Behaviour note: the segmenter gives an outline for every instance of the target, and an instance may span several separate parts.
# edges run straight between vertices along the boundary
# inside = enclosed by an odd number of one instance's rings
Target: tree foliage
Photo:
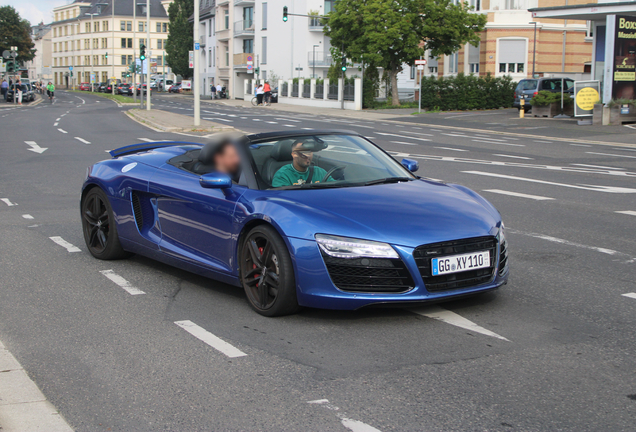
[[[189,67],[189,51],[193,49],[193,24],[188,21],[189,17],[194,13],[194,2],[186,0],[175,0],[169,7],[168,11],[170,23],[170,30],[166,44],[166,51],[168,58],[168,63],[175,74],[185,77],[192,77],[192,71]]]
[[[412,64],[429,49],[432,56],[451,55],[468,42],[476,46],[479,42],[479,33],[483,30],[487,20],[485,15],[472,13],[467,3],[453,4],[451,0],[338,0],[325,23],[325,32],[331,39],[333,57],[339,59],[344,55],[352,61],[383,68],[388,74],[393,88],[397,90],[397,75],[402,69],[403,64]],[[396,90],[392,94],[392,104],[399,105],[398,94]]]
[[[0,54],[5,50],[10,50],[11,46],[18,46],[18,56],[17,60],[22,62],[32,60],[35,56],[34,44],[31,37],[31,25],[26,19],[22,19],[17,11],[11,6],[2,6],[0,9]]]

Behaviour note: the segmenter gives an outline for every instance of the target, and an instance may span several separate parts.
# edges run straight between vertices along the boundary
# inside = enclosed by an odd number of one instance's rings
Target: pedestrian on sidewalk
[[[222,96],[223,89],[222,85],[219,82],[216,87],[216,91],[218,95],[218,96],[220,100]]]
[[[4,99],[5,103],[7,101],[7,97],[8,89],[9,85],[5,78],[4,80],[3,78],[1,85],[0,86],[0,90]]]
[[[258,106],[262,105],[264,93],[263,86],[262,84],[259,84],[256,90],[257,103],[257,107]]]
[[[18,79],[14,85],[14,103],[17,103],[18,105],[22,105],[22,85],[20,79]]]
[[[263,86],[264,98],[264,104],[267,105],[271,103],[271,87],[268,82],[265,82]]]
[[[216,99],[216,94],[217,90],[216,86],[212,84],[211,87],[211,99]]]

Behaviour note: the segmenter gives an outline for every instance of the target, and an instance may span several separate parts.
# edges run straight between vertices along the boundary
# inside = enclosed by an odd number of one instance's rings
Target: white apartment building
[[[54,84],[58,86],[72,86],[82,82],[90,82],[90,73],[95,73],[95,82],[104,82],[112,77],[125,80],[129,66],[139,54],[139,45],[145,44],[150,59],[151,73],[156,71],[161,73],[165,56],[165,43],[167,39],[169,22],[167,9],[172,0],[150,0],[150,40],[147,40],[146,1],[136,3],[128,0],[76,0],[66,5],[53,8],[54,20],[52,24],[52,60]],[[74,77],[69,77],[72,68]]]
[[[53,78],[51,69],[52,63],[52,40],[51,25],[49,24],[40,23],[40,24],[31,27],[32,31],[31,36],[34,44],[35,56],[31,61],[26,62],[29,80],[38,80],[47,81]]]
[[[216,69],[217,64],[216,57],[216,8],[214,0],[200,0],[199,19],[199,31],[200,41],[199,60],[201,84],[201,94],[208,96],[211,94],[211,86],[217,85],[216,76],[217,76]],[[193,17],[191,17],[191,22],[193,21]]]

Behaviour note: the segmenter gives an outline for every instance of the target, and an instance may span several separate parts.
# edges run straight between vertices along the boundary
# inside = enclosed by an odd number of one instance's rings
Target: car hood
[[[253,210],[262,210],[264,215],[271,217],[285,234],[291,237],[313,239],[316,233],[330,234],[385,242],[408,247],[437,242],[496,234],[501,217],[496,209],[478,194],[462,186],[445,184],[426,180],[417,180],[403,183],[331,189],[272,191],[268,196],[257,199]]]

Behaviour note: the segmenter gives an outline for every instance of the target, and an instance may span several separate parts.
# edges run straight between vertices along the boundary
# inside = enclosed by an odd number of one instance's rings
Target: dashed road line
[[[216,336],[208,331],[189,320],[185,320],[181,321],[176,321],[175,324],[179,326],[192,335],[228,357],[233,358],[246,356],[247,354]]]
[[[379,132],[377,132],[377,134],[385,136],[389,136],[399,138],[415,140],[422,141],[431,141],[430,139],[415,137],[408,136],[395,134]]]
[[[569,165],[576,166],[587,167],[592,168],[596,168],[614,170],[626,170],[623,168],[612,167],[595,165],[583,164],[571,164]]]
[[[408,309],[414,313],[423,316],[441,321],[445,323],[449,324],[485,335],[509,342],[508,339],[487,329],[482,327],[471,321],[451,311],[435,305],[426,307]]]
[[[17,203],[14,203],[9,200],[11,199],[5,198],[1,198],[0,201],[4,202],[7,206],[11,207],[12,206],[17,206]]]
[[[21,216],[25,219],[31,220],[35,218],[32,215],[28,214],[24,214]]]
[[[67,134],[68,132],[60,128],[58,128],[58,131],[62,133]]]
[[[469,150],[453,148],[445,147],[435,147],[433,148],[440,149],[453,151],[462,152],[466,152]]]
[[[58,123],[61,119],[62,118],[57,118],[56,120]]]
[[[391,141],[391,143],[399,144],[403,145],[416,146],[419,144],[413,143],[411,143],[399,141]]]
[[[572,146],[583,147],[592,147],[591,145],[575,144],[571,144],[573,143],[569,144]]]
[[[204,120],[215,120],[227,122],[233,122],[233,120],[226,119],[220,118],[204,118]]]
[[[293,122],[300,123],[303,121],[297,120],[296,120],[288,118],[274,118],[277,120],[288,121]]]
[[[636,299],[636,293],[632,293],[634,292],[630,293],[626,293],[621,295],[627,297],[631,298]]]
[[[488,192],[498,194],[511,196],[531,199],[539,201],[546,200],[554,200],[554,198],[547,197],[534,195],[526,194],[515,192],[496,189],[490,189],[488,190],[484,190],[484,192]]]
[[[594,251],[608,255],[617,256],[628,256],[627,254],[615,250],[593,246],[586,245],[555,237],[547,235],[536,233],[525,232],[519,231],[512,229],[507,229],[507,232],[514,234],[522,235],[561,244],[580,248]]]
[[[264,123],[273,124],[278,124],[278,122],[272,121],[267,121]]]
[[[502,157],[512,158],[526,160],[534,160],[533,158],[527,157],[518,156],[501,154],[493,154],[493,156],[497,156]]]
[[[85,144],[90,144],[92,143],[80,137],[73,137],[77,140]]]
[[[59,123],[57,122],[56,122],[52,125],[55,127],[57,127]]]
[[[100,271],[100,273],[131,295],[138,295],[145,294],[145,292],[133,286],[125,279],[121,276],[117,274],[111,269],[107,270]]]
[[[525,147],[525,145],[519,144],[506,143],[502,142],[490,141],[486,141],[482,139],[472,139],[473,142],[477,142],[493,144],[500,145],[510,146],[519,147]]]
[[[297,127],[296,125],[292,125],[284,124],[286,125],[281,125],[283,126],[293,128]]]
[[[636,211],[626,210],[624,211],[615,211],[615,213],[623,214],[627,215],[636,216]]]
[[[596,152],[586,152],[586,154],[597,155],[608,156],[625,158],[629,158],[636,159],[636,156],[632,156],[616,154],[612,154]]]
[[[61,237],[57,236],[52,236],[54,237],[49,237],[52,241],[60,246],[64,247],[70,253],[77,252],[81,252],[81,249],[66,241]]]
[[[331,411],[341,420],[341,424],[346,428],[353,432],[381,432],[380,430],[374,427],[360,421],[351,419],[347,417],[341,412],[340,413],[340,408],[331,404],[328,399],[320,399],[316,400],[309,401],[306,403],[313,405],[320,405],[325,407]]]

